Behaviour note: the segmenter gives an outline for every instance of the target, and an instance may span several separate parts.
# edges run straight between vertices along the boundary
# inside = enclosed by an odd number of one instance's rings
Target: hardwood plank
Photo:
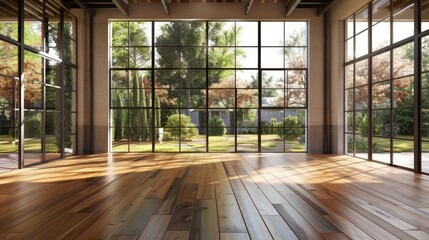
[[[220,235],[220,239],[223,240],[250,240],[249,235],[246,233],[221,233]]]
[[[165,235],[163,239],[164,240],[188,240],[189,238],[189,231],[166,231]]]
[[[197,200],[196,208],[195,213],[195,219],[193,220],[193,224],[191,228],[190,235],[190,239],[196,239],[219,240],[219,228],[217,219],[218,219],[217,213],[216,204],[215,200]]]
[[[164,236],[169,222],[171,218],[171,215],[152,215],[149,221],[146,225],[142,232],[138,237],[138,239],[144,240],[142,239],[157,240],[162,240]]]
[[[272,239],[271,235],[269,231],[265,225],[256,207],[253,203],[248,193],[244,190],[238,190],[235,192],[245,223],[246,223],[249,234],[252,239]]]
[[[301,216],[300,215],[293,207],[288,204],[275,204],[274,206],[280,214],[281,216],[287,223],[299,239],[323,239],[322,235],[321,235]]]
[[[273,238],[273,239],[277,240],[288,239],[294,240],[298,240],[298,238],[292,230],[287,224],[281,216],[262,216],[263,219]]]

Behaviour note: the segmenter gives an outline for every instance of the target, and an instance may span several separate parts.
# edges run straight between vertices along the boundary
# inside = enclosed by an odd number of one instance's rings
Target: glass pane
[[[238,128],[237,131],[237,151],[242,152],[257,152],[258,150],[258,133],[257,128]]]
[[[285,48],[285,68],[305,68],[307,65],[307,48],[301,47],[299,48]]]
[[[401,108],[397,109],[393,109],[392,111],[393,119],[393,129],[392,131],[393,137],[408,139],[412,140],[413,138],[414,124],[413,111],[414,113],[413,108]]]
[[[64,45],[64,49],[63,60],[69,63],[76,64],[76,52],[77,48],[76,41],[68,37],[64,37],[64,42],[63,40]],[[127,54],[126,50],[125,48],[122,52],[116,53],[115,51],[115,57],[117,57],[117,61],[121,64],[123,64],[125,68],[126,66],[124,65],[128,62],[122,58],[129,56]]]
[[[129,48],[129,67],[132,68],[150,68],[152,63],[151,62],[151,48],[147,47],[131,47],[133,48]]]
[[[258,106],[258,90],[256,89],[237,89],[237,108],[257,108]]]
[[[234,46],[235,44],[235,23],[233,22],[209,22],[209,46]]]
[[[178,133],[179,128],[158,128],[160,129],[156,129],[156,134],[159,135],[158,140],[158,141],[160,141],[155,144],[155,152],[179,152],[180,150],[180,141],[179,137],[177,133]]]
[[[180,44],[180,22],[155,22],[155,42],[156,46],[179,46]]]
[[[129,152],[152,152],[152,129],[147,127],[143,128],[139,128],[135,127],[130,131]],[[136,138],[139,137],[141,138]]]
[[[390,0],[376,0],[378,1],[374,1],[372,5],[372,23],[375,24],[378,22],[379,22],[390,16]]]
[[[372,89],[372,105],[373,109],[378,109],[389,108],[390,106],[390,83],[388,82],[381,82],[383,83],[373,84]]]
[[[261,46],[284,46],[284,23],[282,22],[261,22]]]
[[[263,71],[262,74],[262,88],[275,88],[279,89],[284,88],[285,78],[284,73],[285,75],[284,71]]]
[[[50,55],[57,58],[60,56],[60,50],[61,52],[60,46],[60,42],[61,38],[59,30],[59,22],[57,22],[55,27],[51,25],[48,25],[48,29],[46,39],[47,37],[47,47],[46,52]]]
[[[19,76],[18,69],[18,47],[16,46],[0,40],[0,74],[6,76],[17,77]]]
[[[234,129],[230,128],[227,128],[226,133],[224,128],[210,128],[208,129],[209,133],[208,143],[209,147],[208,151],[211,152],[234,152],[235,150],[235,138]]]
[[[46,151],[45,158],[46,160],[57,159],[61,157],[61,112],[47,112],[46,114],[45,131],[45,153]]]
[[[243,130],[247,128],[254,128],[258,127],[258,109],[252,109],[249,108],[245,109],[237,109],[237,127],[242,129]]]
[[[36,0],[28,0],[24,2],[24,44],[25,44],[34,48],[41,51],[44,51],[43,36],[43,25],[42,23],[44,6],[43,8],[43,2]]]
[[[391,127],[390,123],[391,119],[390,110],[378,110],[372,112],[372,132],[373,136],[378,136],[385,137],[387,138],[391,136],[391,131],[390,127]]]
[[[368,84],[368,59],[367,59],[360,61],[355,64],[355,87]]]
[[[116,47],[111,49],[111,55],[112,53],[111,60],[111,64],[112,68],[128,68],[129,56],[129,49],[127,48],[122,48]]]
[[[414,96],[413,77],[411,76],[409,77],[401,78],[393,81],[393,92],[392,96],[393,100],[393,107],[398,108],[406,108],[413,109],[414,101]]]
[[[368,28],[368,14],[369,16],[368,9],[367,8],[363,9],[355,14],[355,33],[357,34],[362,31]]]
[[[425,141],[429,142],[429,109],[426,108],[421,110],[421,120],[422,128],[421,132],[422,136],[422,140]]]
[[[272,48],[262,47],[261,50],[261,64],[262,68],[284,68],[284,61],[285,59],[284,48]]]
[[[345,99],[346,111],[352,111],[355,109],[353,108],[354,102],[354,89],[350,89],[345,91]]]
[[[368,32],[367,30],[357,35],[356,36],[356,42],[355,57],[358,58],[367,54],[368,54]]]
[[[353,59],[354,59],[354,38],[352,38],[346,41],[346,52],[345,61],[349,61]]]
[[[368,159],[368,139],[366,136],[356,135],[355,136],[354,142],[355,152],[355,156],[360,158],[367,159]]]
[[[212,47],[210,48],[209,49],[209,55],[208,64],[209,68],[235,68],[235,49],[233,48],[216,47]]]
[[[24,54],[24,105],[26,109],[32,108],[33,109],[39,109],[43,107],[42,98],[43,69],[43,60],[44,59],[33,53],[26,51]]]
[[[428,71],[429,69],[429,36],[426,36],[421,39],[422,43],[421,50],[421,55],[422,66],[421,64],[422,71]]]
[[[412,141],[403,140],[397,139],[393,139],[393,164],[396,165],[408,168],[414,169],[414,142]]]
[[[372,158],[373,160],[382,162],[391,164],[390,163],[390,138],[386,138],[374,137],[372,139]]]
[[[236,22],[236,45],[239,46],[257,46],[258,44],[258,22]]]
[[[285,22],[285,46],[307,46],[307,22]]]
[[[390,18],[387,18],[387,19],[375,25],[373,25],[372,30],[372,52],[390,45],[390,27],[391,29],[390,22]]]
[[[287,83],[288,83],[287,87],[290,88],[305,88],[306,86],[306,70],[294,70],[296,71],[291,70],[289,71],[287,71]]]
[[[408,0],[405,6],[401,3],[401,10],[394,15],[393,18],[393,41],[394,43],[414,35],[414,6],[413,1]]]
[[[399,77],[407,75],[412,75],[414,72],[414,46],[413,42],[411,42],[400,47],[393,49],[393,59],[392,63],[393,67],[393,77]]]
[[[180,49],[176,47],[158,47],[154,50],[156,50],[155,59],[155,67],[164,68],[179,68],[180,66]]]
[[[209,88],[234,88],[235,86],[235,80],[234,71],[232,70],[209,70],[208,75],[209,79]]]
[[[129,75],[127,70],[112,70],[111,73],[112,78],[111,83],[111,88],[128,88],[128,81],[129,83],[128,77]]]
[[[64,12],[64,32],[65,36],[71,37],[72,39],[76,39],[76,33],[77,19],[73,15],[66,11],[62,11]]]
[[[38,112],[33,112],[25,111],[24,114],[24,165],[34,164],[40,162],[42,159],[42,138],[41,140],[42,134],[42,113]]]
[[[258,71],[256,70],[239,70],[237,71],[236,72],[236,87],[239,88],[258,88]]]
[[[282,89],[262,89],[262,107],[284,107],[285,105],[285,91]]]
[[[151,22],[130,22],[129,25],[129,45],[132,46],[149,46],[151,45],[152,33],[152,26]]]
[[[420,9],[421,13],[421,30],[422,32],[428,30],[429,28],[429,0],[421,0],[421,5]],[[426,172],[428,172],[427,170]]]
[[[390,68],[391,64],[390,59],[390,51],[377,55],[372,58],[372,82],[376,82],[390,79]]]
[[[349,88],[353,87],[353,83],[354,71],[353,64],[352,64],[345,66],[345,88]]]
[[[205,70],[183,69],[181,71],[180,69],[181,79],[181,88],[206,88],[206,70]]]
[[[355,88],[355,110],[364,110],[368,109],[368,87],[366,86],[361,87]],[[373,95],[374,97],[374,94]]]
[[[345,134],[345,141],[347,141],[347,144],[344,146],[346,147],[345,152],[347,155],[353,155],[354,153],[354,138],[353,134]]]
[[[258,66],[258,49],[256,48],[237,48],[236,50],[236,54],[237,68],[257,68]]]
[[[235,90],[233,89],[209,89],[208,91],[208,95],[209,99],[208,106],[210,108],[233,108],[235,105]]]
[[[206,44],[206,23],[204,22],[197,21],[194,21],[190,22],[181,22],[180,25],[180,45],[183,46],[205,46]]]
[[[18,10],[18,1],[7,1],[6,7],[4,2],[0,3],[0,5],[2,9],[2,13],[3,17],[0,21],[0,35],[11,38],[17,41],[18,39],[18,15],[19,17]],[[5,6],[7,10],[7,11],[4,10]]]
[[[111,32],[112,30],[111,37],[111,45],[114,46],[128,46],[129,44],[128,38],[129,24],[128,22],[111,22]]]
[[[180,49],[181,53],[181,67],[184,68],[205,68],[206,66],[206,49],[203,47],[183,47]]]
[[[353,16],[349,18],[346,21],[346,39],[347,39],[353,36],[354,34],[354,21]]]
[[[129,106],[129,99],[128,90],[126,89],[111,89],[111,102],[110,106],[113,107],[125,107]]]
[[[180,141],[180,151],[183,152],[206,152],[206,137],[205,133],[198,133],[198,130],[194,128],[183,128],[181,129],[182,133]],[[187,137],[191,134],[192,138]]]
[[[354,131],[354,116],[353,112],[346,112],[345,115],[345,132],[348,133],[353,133]]]
[[[422,142],[422,155],[421,153],[422,161],[422,172],[427,173],[429,173],[429,142]]]
[[[288,107],[305,107],[306,105],[306,90],[304,89],[288,89],[287,93],[288,95]]]
[[[211,128],[215,128],[217,129],[226,127],[227,129],[232,128],[235,126],[235,113],[233,109],[210,109],[209,112],[209,118],[208,127]]]
[[[61,110],[61,88],[45,86],[45,93],[46,109],[49,110]]]
[[[46,59],[46,76],[45,83],[48,84],[57,86],[61,86],[61,64],[58,62],[51,60]]]
[[[356,111],[355,114],[355,128],[356,133],[363,135],[365,135],[369,134],[369,125],[368,112],[366,111]]]
[[[179,70],[156,70],[155,73],[155,88],[180,88],[180,74]]]

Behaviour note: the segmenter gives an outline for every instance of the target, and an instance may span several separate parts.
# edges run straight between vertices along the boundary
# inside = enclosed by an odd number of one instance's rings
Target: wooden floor
[[[254,239],[415,239],[429,239],[429,176],[416,174],[400,169],[347,156],[300,154],[197,154],[136,154],[98,155],[69,158],[30,168],[0,174],[0,239],[220,239],[227,240]]]

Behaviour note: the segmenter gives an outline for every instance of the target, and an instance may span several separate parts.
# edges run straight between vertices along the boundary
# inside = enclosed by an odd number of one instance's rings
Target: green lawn
[[[155,152],[177,152],[180,150],[186,152],[206,152],[206,140],[205,135],[200,135],[190,141],[184,141],[181,143],[177,140],[164,141],[161,143],[156,143],[155,148]],[[305,144],[301,144],[297,141],[286,141],[283,147],[283,141],[275,135],[262,135],[261,146],[264,151],[269,151],[282,152],[285,147],[287,152],[305,152]],[[235,135],[226,135],[224,136],[209,136],[209,152],[235,152]],[[258,147],[258,134],[238,134],[237,139],[237,151],[257,151]],[[135,152],[151,152],[152,150],[151,142],[147,141],[143,141],[139,142],[130,142],[130,151]],[[112,152],[128,152],[128,144],[126,140],[119,143],[113,143]]]
[[[18,144],[13,142],[16,140],[9,135],[0,135],[0,152],[14,152],[18,151]],[[24,145],[24,151],[33,152],[41,152],[41,139],[32,138],[30,139],[25,140]],[[46,146],[46,152],[59,152],[58,148],[56,144],[56,137],[52,135],[48,135],[47,137],[46,135],[46,142],[45,148]]]

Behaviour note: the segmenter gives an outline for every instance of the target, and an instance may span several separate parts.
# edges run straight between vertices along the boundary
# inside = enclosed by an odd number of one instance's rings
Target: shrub
[[[217,116],[213,116],[209,121],[209,125],[210,127],[208,132],[209,136],[223,136],[226,134],[226,130],[225,125],[223,119]]]
[[[266,121],[261,121],[261,134],[270,134],[270,130],[269,126],[270,126],[268,122]]]
[[[25,135],[26,138],[40,138],[41,136],[41,114],[36,114],[38,113],[27,116],[26,117],[24,121]]]
[[[180,138],[185,140],[190,139],[198,135],[198,131],[195,124],[191,123],[191,120],[189,116],[182,114],[176,114],[169,116],[165,127],[169,129],[171,139],[172,138],[176,138],[176,139]],[[165,135],[164,138],[165,140]]]
[[[283,118],[283,121],[277,124],[278,129],[277,130],[277,135],[282,138],[284,138],[287,140],[297,140],[297,138],[303,135],[304,135],[304,130],[301,126],[300,120],[298,116],[289,116],[285,118]]]

